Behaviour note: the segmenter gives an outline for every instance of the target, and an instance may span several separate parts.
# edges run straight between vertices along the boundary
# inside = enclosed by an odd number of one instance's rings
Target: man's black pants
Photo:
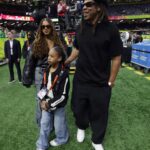
[[[18,76],[18,80],[21,81],[22,78],[21,73],[20,62],[17,61],[19,60],[12,58],[11,58],[8,63],[9,70],[10,74],[10,80],[14,80],[14,72],[13,68],[14,64],[15,64],[17,71]]]
[[[72,108],[74,115],[77,127],[84,130],[90,125],[92,130],[92,140],[95,144],[99,144],[103,141],[107,125],[108,118],[108,114],[109,104],[111,96],[111,87],[108,86],[104,87],[100,87],[92,86],[89,84],[83,85],[85,84],[80,84],[74,81],[72,97]]]

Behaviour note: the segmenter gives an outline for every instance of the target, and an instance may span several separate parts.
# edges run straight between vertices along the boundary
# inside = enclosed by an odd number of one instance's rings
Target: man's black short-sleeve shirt
[[[76,73],[75,75],[76,79],[82,83],[90,83],[96,85],[103,85],[107,83],[110,75],[111,59],[114,57],[119,56],[121,55],[122,47],[122,43],[118,29],[113,23],[108,22],[104,22],[98,24],[95,30],[95,32],[93,32],[93,28],[92,24],[84,23],[82,27],[82,31],[81,33],[81,29],[78,29],[76,33],[76,38],[74,42],[74,47],[76,47],[79,51],[79,57],[77,61],[76,68]]]

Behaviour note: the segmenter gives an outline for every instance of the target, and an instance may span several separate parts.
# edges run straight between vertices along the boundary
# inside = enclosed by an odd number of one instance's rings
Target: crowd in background
[[[81,13],[83,5],[83,0],[76,0],[78,1],[74,0],[68,2],[68,3],[63,0],[59,0],[57,4],[54,0],[50,2],[50,5],[48,9],[48,16],[52,18],[57,18],[59,19],[59,23],[61,27],[62,28],[66,30],[70,30],[68,29],[73,28],[77,25],[78,25],[78,20],[80,20],[82,16],[81,17]]]
[[[131,5],[125,4],[127,5],[118,5],[110,6],[108,12],[109,10],[109,14],[111,14],[113,16],[118,15],[116,16],[125,15],[139,15],[146,14],[150,14],[150,4],[145,4],[135,5]]]

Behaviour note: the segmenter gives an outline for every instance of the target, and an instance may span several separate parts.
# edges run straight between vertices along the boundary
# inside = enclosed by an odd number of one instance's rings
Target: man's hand
[[[112,59],[111,72],[108,83],[109,86],[113,87],[115,83],[115,80],[120,68],[121,56],[117,56],[113,58]]]
[[[18,58],[17,61],[20,62],[20,58]]]
[[[114,87],[115,83],[114,85],[114,82],[108,82],[108,84],[111,88]]]
[[[80,51],[75,48],[73,48],[73,49],[70,56],[69,56],[65,62],[66,65],[69,64],[78,57],[79,53],[79,52]]]
[[[67,65],[71,63],[71,62],[68,58],[65,62],[65,65]]]

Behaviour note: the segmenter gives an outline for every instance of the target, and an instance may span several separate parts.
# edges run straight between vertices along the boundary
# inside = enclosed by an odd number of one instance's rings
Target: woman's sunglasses
[[[84,8],[84,6],[89,7],[91,7],[95,5],[97,3],[93,2],[86,2],[88,3],[84,3],[83,6]]]
[[[49,29],[52,27],[49,25],[42,25],[41,28],[44,29],[46,28]]]

